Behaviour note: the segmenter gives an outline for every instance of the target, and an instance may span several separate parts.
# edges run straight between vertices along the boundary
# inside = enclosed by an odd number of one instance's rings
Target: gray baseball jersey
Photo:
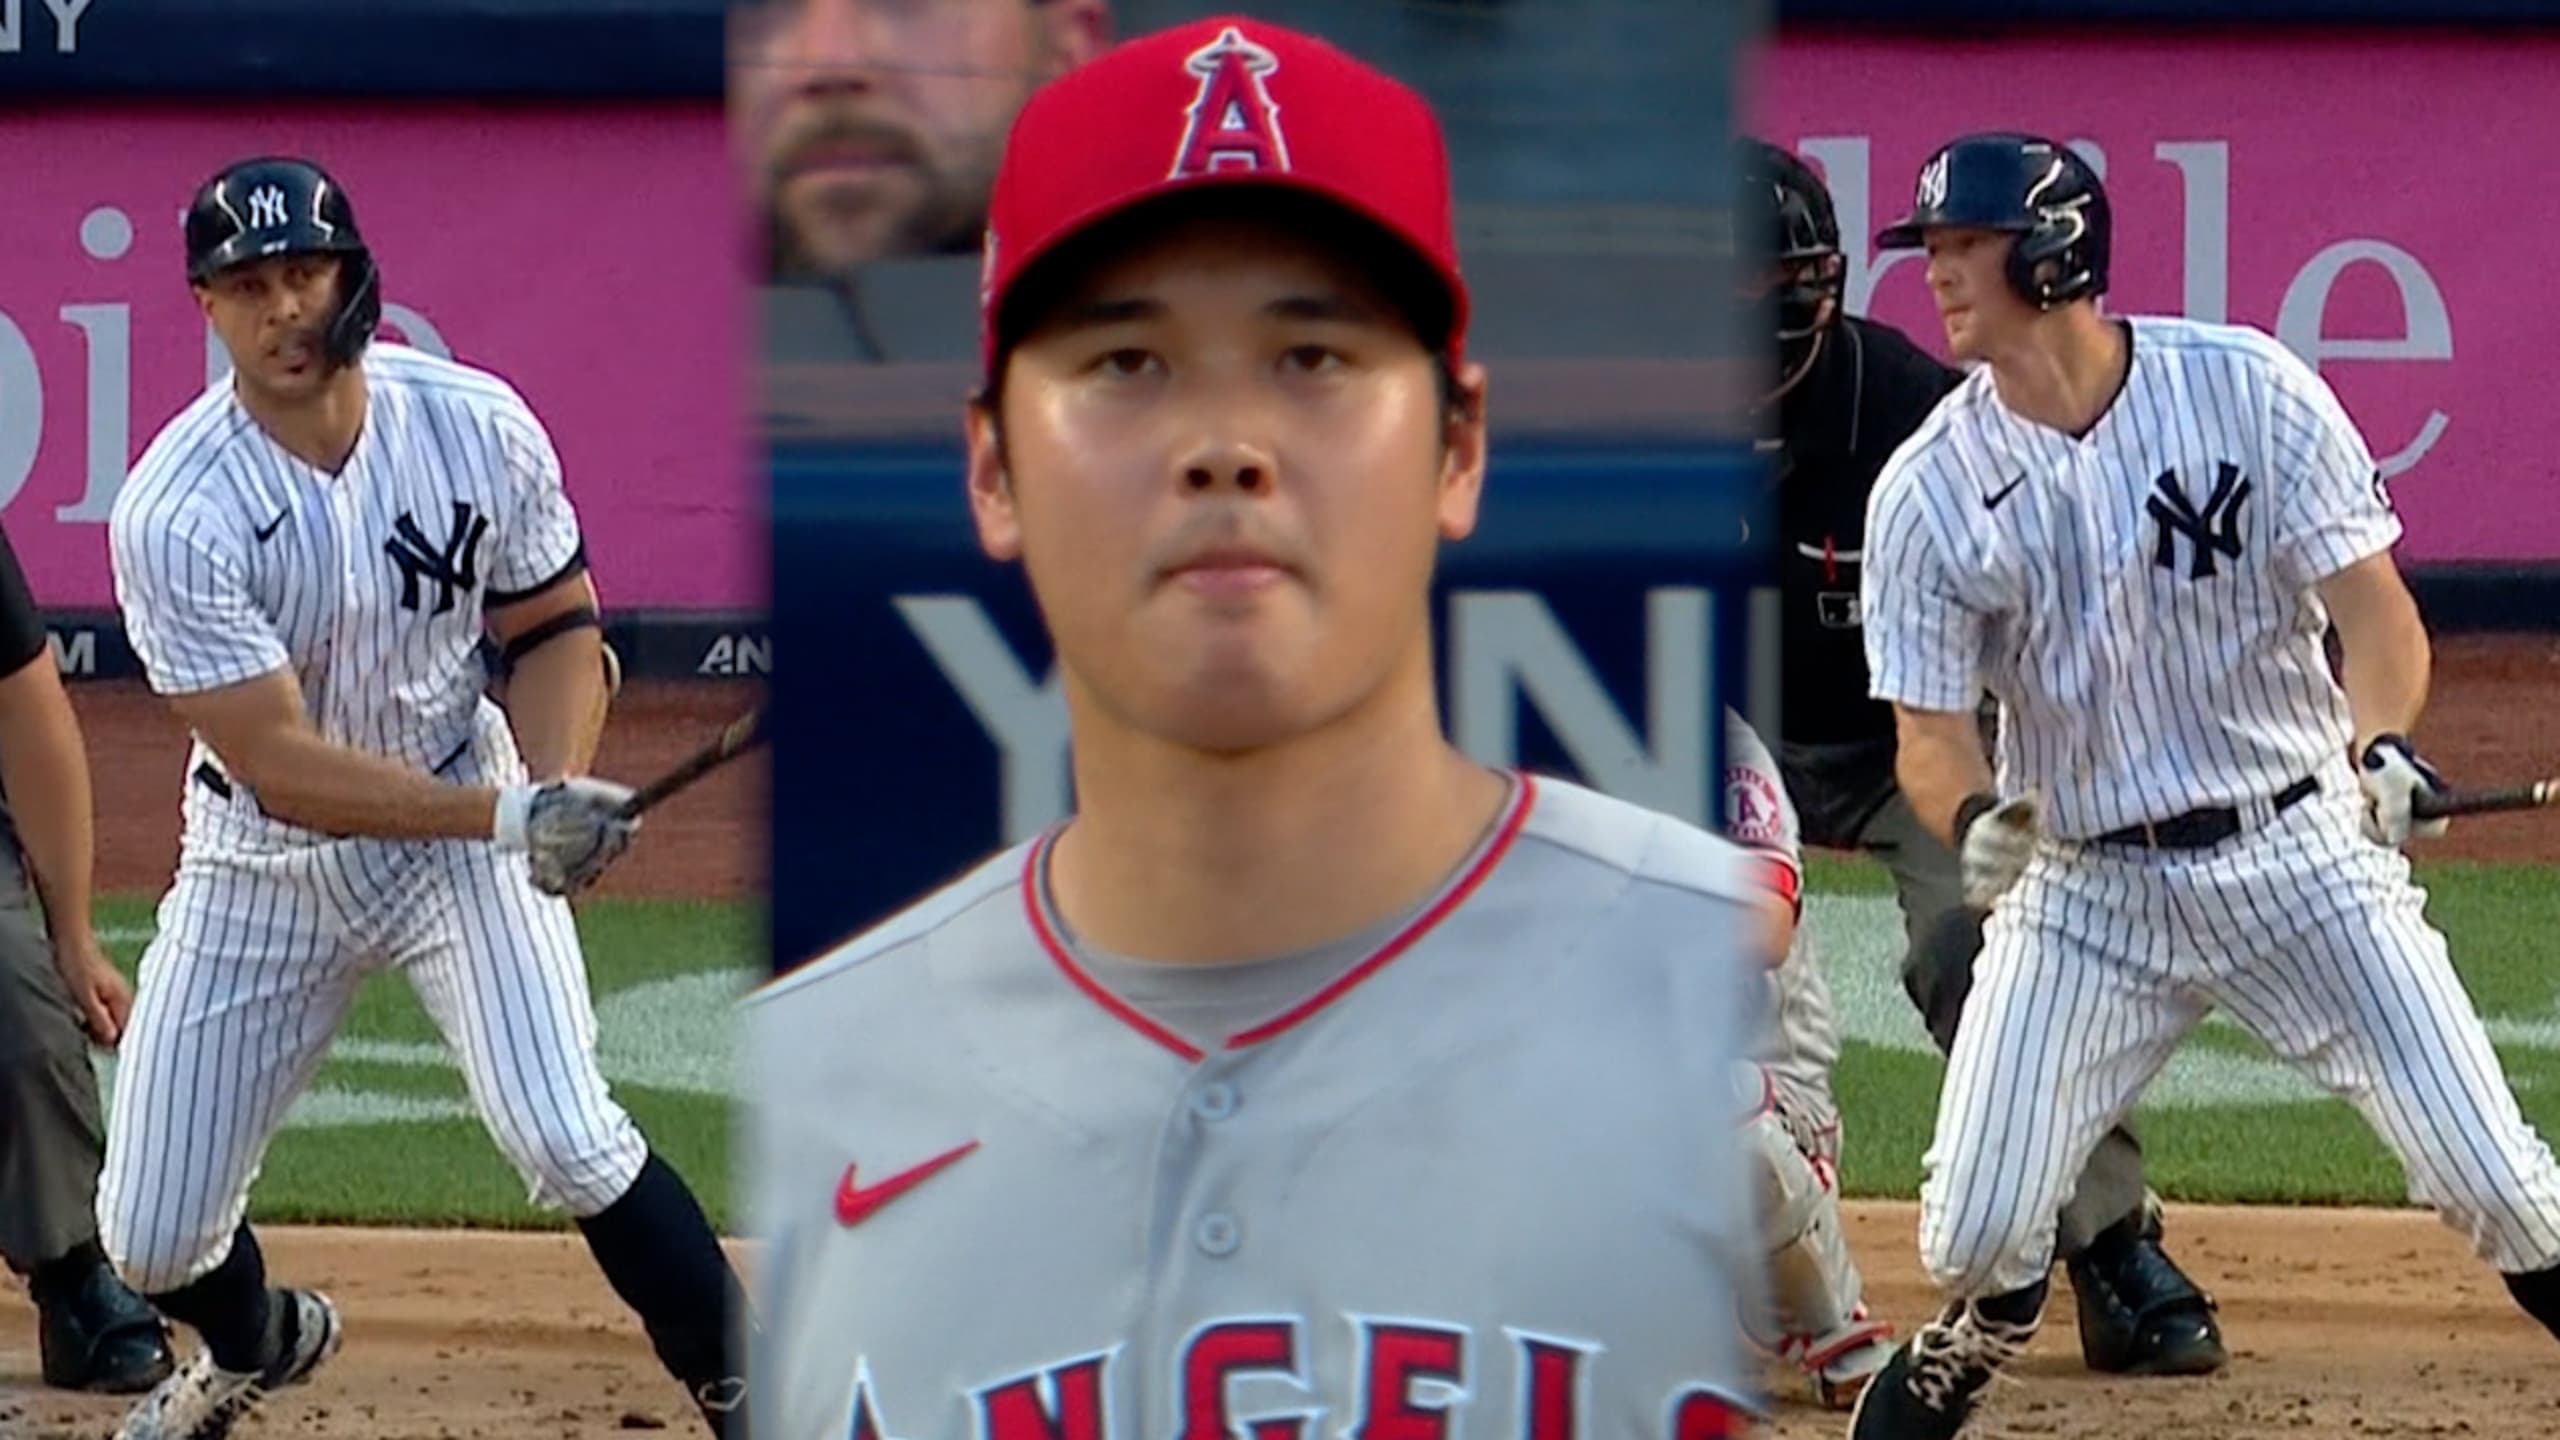
[[[1837,1116],[1830,1080],[1841,1050],[1833,1002],[1805,927],[1797,926],[1786,956],[1768,972],[1773,999],[1751,1052],[1789,1092],[1789,1103],[1814,1110],[1806,1119],[1826,1123]],[[1763,859],[1766,884],[1791,900],[1800,899],[1804,882],[1798,815],[1773,756],[1759,735],[1739,714],[1728,708],[1725,714],[1725,806],[1728,837]]]
[[[1227,1035],[1187,1036],[1104,985],[1057,933],[1042,893],[1047,836],[1016,849],[751,999],[753,1231],[766,1242],[754,1403],[763,1440],[1182,1436],[1266,1439],[1342,1434],[1709,1437],[1736,1434],[1752,1403],[1737,1313],[1758,1294],[1761,1254],[1728,1093],[1762,978],[1740,948],[1753,880],[1741,851],[1702,831],[1565,783],[1522,779],[1498,828],[1437,896],[1322,985]]]

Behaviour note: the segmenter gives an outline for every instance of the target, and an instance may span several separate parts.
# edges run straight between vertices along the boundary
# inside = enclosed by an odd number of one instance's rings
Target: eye
[[[1290,347],[1282,353],[1282,362],[1285,368],[1308,373],[1322,373],[1341,367],[1346,360],[1338,351],[1326,346],[1315,344],[1302,344]]]
[[[1101,373],[1117,378],[1133,378],[1147,373],[1156,366],[1156,358],[1152,353],[1136,347],[1120,347],[1105,352],[1095,359],[1092,367]]]

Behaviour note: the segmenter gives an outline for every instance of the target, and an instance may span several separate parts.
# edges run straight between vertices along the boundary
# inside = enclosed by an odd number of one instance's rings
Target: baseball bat
[[[662,775],[636,791],[623,805],[620,812],[624,819],[634,819],[764,741],[764,707],[758,704],[727,724],[708,742]]]
[[[2462,815],[2531,810],[2560,803],[2560,779],[2547,779],[2508,786],[2472,791],[2448,791],[2430,795],[2422,793],[2412,797],[2411,813],[2416,818],[2424,820]]]

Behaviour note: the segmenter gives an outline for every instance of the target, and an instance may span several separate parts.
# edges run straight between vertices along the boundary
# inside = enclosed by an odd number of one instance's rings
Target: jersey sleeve
[[[172,511],[117,512],[111,522],[110,547],[116,593],[126,631],[156,694],[179,695],[207,691],[253,679],[286,666],[291,657],[273,622],[258,605],[239,555],[204,518],[184,508]]]
[[[2289,351],[2277,351],[2269,431],[2270,465],[2277,488],[2275,559],[2281,573],[2295,585],[2310,586],[2370,556],[2388,551],[2401,538],[2402,526],[2368,445],[2328,384]]]
[[[4,532],[0,534],[0,676],[14,675],[47,651],[48,644],[44,625],[20,566]]]
[[[1724,819],[1726,837],[1749,852],[1758,863],[1760,881],[1792,906],[1800,906],[1803,879],[1799,821],[1774,759],[1758,732],[1729,707],[1725,712]]]
[[[501,411],[498,420],[500,447],[516,497],[514,512],[507,519],[489,581],[488,601],[498,605],[528,597],[585,569],[583,539],[575,509],[565,491],[561,463],[548,433],[531,411],[519,404]]]
[[[1986,616],[1966,599],[1950,554],[1931,523],[1920,475],[1909,466],[1907,446],[1889,464],[1870,498],[1865,530],[1865,563],[1861,581],[1864,642],[1872,697],[1922,711],[1970,712],[1981,694],[1979,667]]]

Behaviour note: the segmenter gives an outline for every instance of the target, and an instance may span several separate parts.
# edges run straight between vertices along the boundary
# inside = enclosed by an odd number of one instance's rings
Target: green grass
[[[556,1228],[566,1218],[537,1208],[470,1113],[461,1074],[440,1056],[434,1028],[399,977],[378,975],[366,983],[332,1058],[272,1148],[250,1208],[258,1220]],[[749,905],[617,900],[586,905],[579,915],[600,1014],[604,1071],[655,1147],[688,1176],[716,1221],[730,1217],[730,1000],[761,964],[760,908]],[[2174,1199],[2286,1203],[2407,1203],[2400,1167],[2348,1106],[2313,1093],[2237,1028],[2215,1021],[2196,1033],[2136,1115],[2155,1185]],[[1808,913],[1843,1022],[1844,1056],[1836,1081],[1846,1120],[1845,1185],[1852,1194],[1908,1197],[1917,1191],[1942,1069],[1894,975],[1902,938],[1885,871],[1864,861],[1814,856]],[[2442,863],[2421,867],[2431,907],[2534,1123],[2547,1135],[2560,1134],[2560,879],[2544,868]],[[113,949],[130,970],[152,921],[148,902],[123,898],[103,907]]]
[[[538,1208],[473,1114],[462,1075],[443,1054],[438,1032],[402,977],[380,973],[364,982],[330,1058],[272,1146],[251,1198],[251,1218],[260,1221],[552,1228],[568,1224],[563,1214]],[[613,1090],[660,1154],[688,1178],[716,1224],[730,1217],[727,998],[742,990],[761,965],[761,908],[744,905],[614,899],[584,906],[578,917],[600,1019],[600,1059]],[[100,907],[112,952],[131,974],[153,921],[149,901],[119,897]]]
[[[2317,1093],[2237,1026],[2217,1018],[2195,1033],[2156,1083],[2133,1119],[2153,1184],[2171,1198],[2200,1201],[2307,1204],[2407,1204],[2406,1178],[2394,1157],[2348,1105]],[[1865,861],[1817,855],[1811,865],[1809,914],[1842,1015],[1845,1053],[1835,1080],[1845,1120],[1844,1188],[1854,1195],[1904,1197],[1917,1193],[1942,1069],[1892,971],[1902,945],[1885,871]],[[2459,972],[2485,1020],[2528,1120],[2546,1136],[2560,1136],[2560,972],[2552,963],[2560,927],[2560,878],[2547,868],[2441,862],[2419,866],[2432,921],[2445,932]]]

